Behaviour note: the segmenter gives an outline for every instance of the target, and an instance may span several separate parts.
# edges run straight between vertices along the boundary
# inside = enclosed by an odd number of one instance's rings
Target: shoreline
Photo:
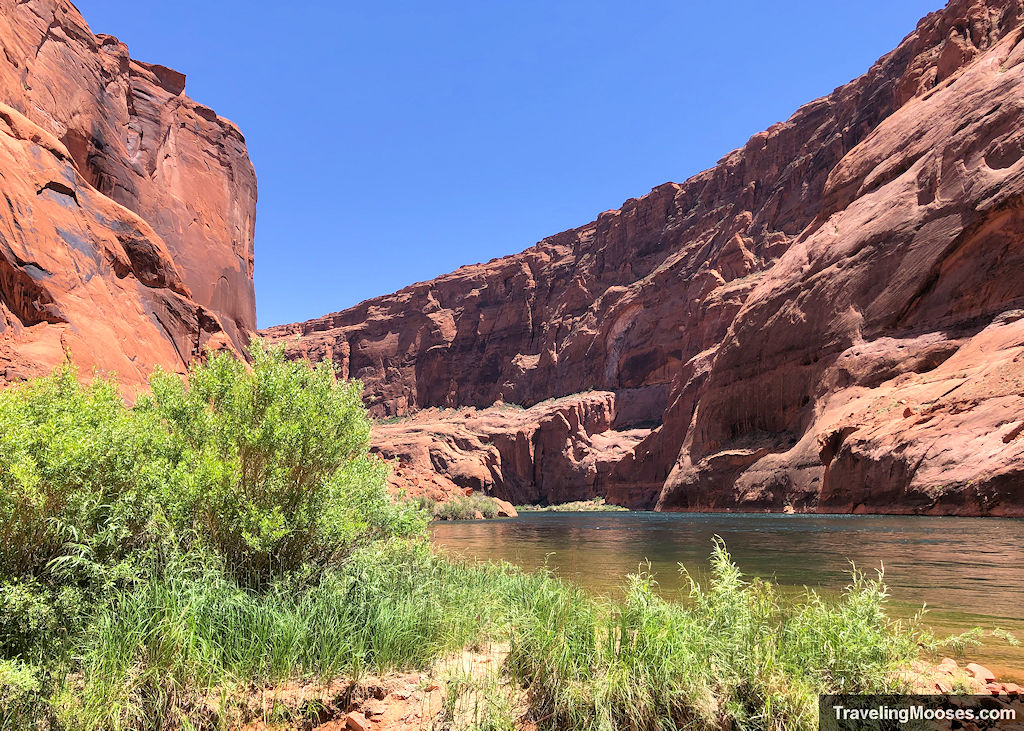
[[[1024,683],[1024,650],[989,635],[990,629],[1005,630],[1024,640],[1024,621],[1013,601],[1014,567],[1004,559],[992,564],[976,551],[1009,551],[1006,537],[1016,530],[1016,523],[976,518],[927,519],[935,516],[887,516],[794,514],[670,514],[647,511],[559,512],[538,510],[521,512],[519,520],[504,520],[493,523],[435,524],[431,530],[435,545],[456,556],[478,560],[506,560],[528,571],[547,566],[566,579],[601,597],[621,597],[626,577],[640,566],[654,575],[660,595],[671,601],[687,588],[678,571],[679,564],[702,573],[707,542],[714,535],[724,535],[745,575],[772,580],[787,596],[798,597],[809,587],[831,598],[839,597],[849,581],[850,562],[872,575],[883,564],[889,588],[888,614],[905,622],[928,607],[920,623],[936,636],[953,636],[977,627],[985,629],[982,648],[967,648],[967,655],[1012,682]],[[793,546],[822,553],[808,565]],[[947,556],[957,564],[946,566]]]
[[[640,511],[633,511],[626,507],[610,504],[602,497],[589,500],[583,500],[557,504],[545,505],[516,505],[516,510],[521,513],[557,512],[561,513],[608,512],[642,512]]]
[[[451,500],[421,500],[426,507],[441,510],[447,505],[457,506],[464,501],[472,506],[468,512],[457,507],[452,511],[452,517],[434,517],[439,521],[465,521],[515,518],[524,513],[615,513],[673,515],[742,516],[791,516],[795,518],[830,517],[834,518],[879,516],[900,517],[1003,519],[1008,520],[1024,520],[1024,512],[1013,514],[938,513],[899,511],[867,511],[857,510],[846,512],[812,511],[808,510],[738,509],[723,508],[678,510],[637,509],[606,502],[604,497],[553,504],[522,504],[513,506],[506,500],[474,492]],[[480,504],[489,501],[495,501],[495,514],[490,515],[479,509]]]
[[[640,509],[606,503],[602,503],[598,506],[590,507],[596,500],[584,500],[550,505],[528,504],[514,506],[517,513],[523,514],[548,513],[606,513],[651,514],[665,516],[677,515],[730,516],[761,516],[803,518],[845,518],[896,517],[940,519],[967,519],[1024,521],[1024,511],[1018,514],[933,513],[927,512],[875,511],[831,512],[776,510],[753,510],[716,508],[712,509],[673,510]],[[463,521],[493,519],[486,516],[479,518],[470,517],[442,519],[442,520]],[[497,517],[505,519],[520,516],[502,515]],[[438,505],[444,505],[446,501],[438,501]]]
[[[271,686],[257,686],[246,690],[245,701],[227,712],[247,731],[285,731],[296,727],[291,722],[275,723],[265,719],[283,716],[310,719],[301,727],[310,731],[371,731],[376,728],[391,731],[419,731],[434,724],[449,724],[456,728],[475,728],[474,724],[500,718],[501,728],[510,731],[536,731],[539,723],[533,717],[526,693],[500,671],[511,650],[506,642],[493,642],[442,658],[425,670],[387,673],[356,678],[340,677],[324,682],[298,681]],[[1000,682],[983,666],[965,661],[961,664],[948,656],[937,663],[916,662],[898,674],[912,693],[927,696],[959,693],[991,696],[1007,702],[1024,697],[1021,685]]]

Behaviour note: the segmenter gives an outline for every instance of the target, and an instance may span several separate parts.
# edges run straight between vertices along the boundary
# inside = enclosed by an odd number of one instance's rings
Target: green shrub
[[[451,500],[443,501],[437,501],[426,496],[421,496],[408,500],[409,505],[435,520],[471,520],[477,518],[478,512],[483,518],[490,519],[498,517],[499,509],[497,504],[493,498],[475,492],[468,496],[459,496]]]
[[[0,584],[0,657],[21,658],[40,662],[66,648],[72,637],[84,627],[86,621],[82,591],[76,586],[65,586],[55,589],[45,587],[34,581],[23,581],[15,580]]]
[[[478,517],[478,514],[487,519],[492,519],[498,517],[498,507],[493,498],[475,492],[468,496],[461,496],[449,501],[434,504],[434,517],[439,520],[470,520]]]
[[[114,381],[96,379],[82,387],[69,367],[28,385],[0,392],[0,729],[37,722],[64,729],[164,729],[242,726],[230,717],[232,699],[258,685],[421,667],[470,644],[506,639],[511,650],[503,671],[527,692],[531,716],[545,729],[811,729],[819,691],[871,692],[898,689],[896,670],[917,654],[920,635],[885,618],[886,587],[857,573],[842,600],[828,603],[811,592],[797,602],[784,601],[770,583],[744,580],[719,541],[714,548],[710,579],[672,602],[658,595],[650,575],[632,577],[622,600],[600,600],[544,571],[528,574],[504,565],[463,563],[436,554],[424,539],[426,512],[410,502],[395,504],[386,493],[384,463],[368,455],[368,424],[357,385],[336,380],[330,367],[295,363],[255,342],[247,365],[223,354],[191,367],[187,381],[167,373],[153,375],[152,391],[127,408]],[[432,507],[440,518],[497,514],[495,501],[479,494]]]
[[[592,499],[549,505],[528,505],[516,506],[517,511],[522,512],[603,512],[628,511],[627,507],[607,503],[605,497],[597,497]]]
[[[44,701],[41,695],[42,686],[38,676],[39,670],[19,662],[0,659],[0,730],[30,728],[34,721],[42,719],[46,710]]]
[[[66,555],[69,544],[82,545],[94,562],[112,563],[135,549],[153,510],[152,494],[166,483],[166,461],[162,458],[169,436],[154,424],[141,424],[136,415],[124,406],[115,381],[96,379],[87,387],[79,385],[74,368],[67,366],[24,387],[0,391],[0,578],[36,578],[49,574],[53,560]]]
[[[386,491],[387,464],[367,454],[369,423],[360,401],[360,384],[336,380],[330,366],[288,362],[280,349],[270,351],[257,341],[250,348],[251,365],[223,353],[191,367],[187,381],[176,375],[158,372],[151,378],[152,393],[140,397],[134,407],[125,406],[117,382],[99,377],[82,386],[73,367],[66,367],[24,386],[0,391],[0,633],[0,652],[9,657],[33,656],[61,649],[64,639],[79,629],[93,606],[107,596],[158,579],[177,554],[209,553],[212,563],[247,587],[265,586],[283,577],[311,581],[357,548],[383,538],[421,534],[426,518],[411,505],[393,503]]]
[[[258,340],[250,347],[251,367],[225,353],[191,367],[187,382],[172,374],[157,373],[151,380],[152,395],[141,398],[135,411],[161,419],[171,435],[171,462],[174,466],[165,505],[174,525],[193,531],[203,544],[223,557],[228,570],[248,584],[260,584],[308,565],[329,566],[363,541],[421,530],[421,522],[413,509],[392,504],[385,487],[388,466],[368,454],[370,423],[361,401],[361,383],[338,381],[328,362],[315,366],[286,360],[281,349],[267,350]]]

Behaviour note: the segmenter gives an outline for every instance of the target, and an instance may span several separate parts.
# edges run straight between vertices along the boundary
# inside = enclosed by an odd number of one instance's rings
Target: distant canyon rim
[[[858,78],[800,109],[684,183],[666,183],[585,225],[547,238],[519,254],[472,266],[313,320],[256,331],[253,238],[257,193],[243,135],[234,124],[185,95],[185,76],[166,67],[133,60],[119,39],[95,34],[68,0],[0,0],[0,381],[10,384],[43,374],[70,357],[83,371],[115,372],[127,389],[140,386],[154,365],[181,372],[208,348],[239,351],[256,332],[295,358],[332,359],[342,376],[363,380],[367,407],[378,419],[372,448],[395,463],[394,488],[443,500],[474,490],[517,503],[552,503],[600,497],[623,506],[671,511],[771,511],[1024,516],[1024,0],[951,0]]]

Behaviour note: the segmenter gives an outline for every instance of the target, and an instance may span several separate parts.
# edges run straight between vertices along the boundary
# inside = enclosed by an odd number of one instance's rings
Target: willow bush
[[[74,631],[87,607],[114,591],[140,585],[162,574],[171,557],[186,553],[205,553],[226,574],[243,586],[261,587],[286,577],[314,577],[358,548],[380,538],[421,534],[425,519],[413,506],[393,503],[386,491],[387,466],[368,454],[369,421],[361,403],[359,383],[338,380],[330,366],[286,361],[281,349],[268,349],[256,340],[249,349],[250,363],[222,353],[192,366],[186,378],[158,371],[151,377],[150,392],[128,407],[115,380],[98,377],[83,386],[74,368],[66,365],[47,377],[0,393],[0,652],[26,657]]]
[[[152,393],[140,399],[135,410],[144,420],[158,422],[168,431],[167,460],[170,467],[161,506],[173,526],[222,558],[229,573],[247,585],[262,585],[305,567],[320,568],[334,564],[361,543],[389,536],[413,534],[422,529],[422,520],[414,509],[393,503],[386,491],[387,465],[368,454],[370,423],[361,401],[361,383],[338,380],[329,362],[315,366],[286,360],[281,349],[268,350],[257,341],[250,349],[251,366],[223,354],[191,367],[187,380],[159,371],[150,381]]]

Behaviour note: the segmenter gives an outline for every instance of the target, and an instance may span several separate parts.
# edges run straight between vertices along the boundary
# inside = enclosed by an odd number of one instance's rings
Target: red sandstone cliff
[[[0,383],[45,373],[69,354],[80,365],[118,373],[126,384],[138,384],[155,364],[179,371],[208,344],[239,347],[256,326],[252,275],[256,182],[241,133],[233,124],[184,95],[185,76],[173,70],[132,60],[125,45],[110,36],[95,36],[68,0],[0,0],[0,239]]]
[[[663,185],[580,228],[545,239],[521,254],[476,265],[324,317],[267,331],[296,357],[333,358],[347,375],[364,379],[369,404],[377,415],[401,415],[428,407],[487,407],[497,399],[529,406],[558,396],[584,410],[590,389],[608,392],[607,416],[595,425],[558,415],[568,428],[560,442],[538,426],[552,416],[542,404],[517,417],[439,414],[378,430],[378,449],[405,461],[404,471],[455,485],[471,484],[511,499],[568,499],[603,494],[624,504],[672,509],[783,509],[1024,515],[1024,311],[1024,132],[1024,51],[1021,0],[952,0],[859,78],[801,109],[685,183]],[[593,434],[627,431],[602,458]],[[537,462],[538,445],[563,457]]]

